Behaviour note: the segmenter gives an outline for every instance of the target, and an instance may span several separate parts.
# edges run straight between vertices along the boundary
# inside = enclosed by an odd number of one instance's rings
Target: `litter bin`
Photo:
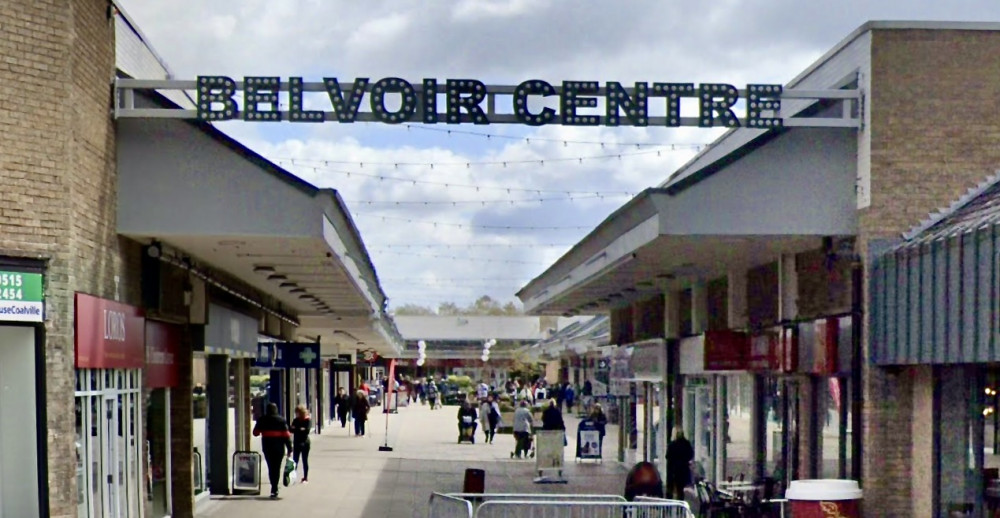
[[[862,491],[856,481],[835,479],[792,480],[785,495],[790,504],[792,518],[825,518],[833,516],[845,518],[861,518]]]
[[[483,494],[485,491],[485,470],[470,468],[465,470],[463,489],[463,493]]]

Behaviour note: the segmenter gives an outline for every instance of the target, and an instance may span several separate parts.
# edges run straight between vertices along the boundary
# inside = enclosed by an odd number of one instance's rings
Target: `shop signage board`
[[[264,368],[320,368],[320,347],[319,343],[295,342],[260,342],[258,346],[258,352],[255,358],[254,366]]]
[[[144,378],[147,388],[171,388],[179,385],[179,368],[177,362],[180,352],[180,345],[183,338],[182,330],[179,326],[157,321],[147,320],[145,324],[145,336],[146,358]]]
[[[759,372],[766,372],[779,370],[780,366],[778,362],[778,350],[781,339],[781,328],[764,329],[760,333],[750,336],[750,348],[748,362],[748,370]]]
[[[248,451],[239,451],[234,453],[233,458],[233,494],[259,494],[261,485],[261,457],[259,453]]]
[[[630,359],[632,351],[630,347],[620,346],[612,354],[610,359],[609,382],[609,392],[611,396],[622,397],[630,396],[630,381],[633,376],[630,369],[631,365]]]
[[[333,368],[350,368],[352,365],[352,354],[339,354],[331,360]]]
[[[31,322],[44,322],[44,298],[43,277],[42,273],[35,273],[8,271],[0,271],[0,321]]]
[[[145,320],[141,309],[127,305],[81,293],[75,293],[75,367],[82,369],[142,369],[145,364]]]
[[[859,103],[862,95],[858,89],[808,90],[785,90],[781,84],[747,84],[743,89],[728,83],[641,81],[626,84],[619,81],[569,80],[553,83],[534,78],[510,85],[489,85],[475,78],[407,80],[399,77],[342,79],[328,76],[319,81],[305,81],[303,77],[249,76],[238,79],[221,75],[204,75],[192,80],[144,80],[117,78],[115,118],[186,118],[207,121],[240,120],[256,122],[338,123],[379,122],[390,124],[412,123],[558,125],[570,126],[705,127],[776,129],[784,127],[859,127],[860,121],[849,109],[827,116],[792,115],[808,105],[822,100]],[[197,109],[136,107],[135,91],[174,90],[192,92]],[[790,101],[797,109],[787,110],[784,104]],[[320,109],[305,109],[308,103]]]
[[[704,361],[705,371],[734,370],[732,371],[747,370],[749,366],[750,346],[749,336],[745,333],[727,330],[705,332]]]

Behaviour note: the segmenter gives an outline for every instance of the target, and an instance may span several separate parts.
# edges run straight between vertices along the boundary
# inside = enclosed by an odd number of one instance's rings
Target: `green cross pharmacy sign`
[[[43,300],[43,275],[39,273],[0,271],[0,321],[35,322],[40,322],[44,321]]]

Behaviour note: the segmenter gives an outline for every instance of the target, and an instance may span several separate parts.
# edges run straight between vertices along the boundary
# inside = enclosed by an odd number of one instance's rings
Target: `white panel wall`
[[[30,327],[0,327],[0,518],[16,518],[38,516],[38,465],[36,441],[36,408],[34,338],[34,329]]]

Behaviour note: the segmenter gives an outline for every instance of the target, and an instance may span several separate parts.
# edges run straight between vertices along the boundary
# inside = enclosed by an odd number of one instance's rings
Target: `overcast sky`
[[[301,76],[308,80],[401,77],[416,82],[423,78],[471,78],[494,84],[517,84],[526,79],[564,80],[756,83],[786,83],[865,21],[874,19],[1000,21],[1000,1],[936,1],[693,1],[465,0],[452,1],[214,0],[119,0],[177,77],[186,79],[201,75],[254,75]],[[443,300],[465,305],[484,293],[505,302],[627,199],[626,195],[660,183],[719,133],[701,129],[520,127],[511,125],[395,126],[368,124],[273,124],[230,122],[220,126],[248,146],[318,186],[336,188],[351,209],[393,308],[406,303],[434,306]],[[447,128],[479,134],[447,134]]]

